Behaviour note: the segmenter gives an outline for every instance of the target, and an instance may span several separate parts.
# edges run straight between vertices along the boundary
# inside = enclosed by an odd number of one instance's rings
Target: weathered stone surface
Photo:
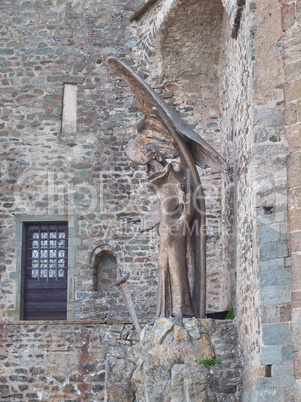
[[[200,337],[199,320],[195,319],[187,319],[183,318],[182,322],[184,327],[189,333],[192,339],[199,339]]]
[[[208,369],[197,364],[193,363],[192,365],[182,364],[176,364],[172,367],[171,374],[171,382],[166,388],[166,401],[170,402],[177,401],[186,401],[197,402],[216,401],[217,399],[213,392],[212,392],[208,376]]]
[[[139,401],[216,401],[222,400],[227,401],[238,401],[240,396],[242,367],[239,363],[239,352],[235,327],[232,322],[215,322],[211,320],[179,319],[163,319],[157,319],[153,326],[148,325],[142,338],[140,345],[136,345],[127,349],[126,354],[119,357],[121,361],[117,363],[115,357],[109,357],[107,367],[113,367],[107,372],[106,381],[107,400],[113,400],[121,388],[125,392],[124,387],[128,386],[128,395],[134,396]],[[222,366],[208,367],[195,362],[196,359],[217,357],[221,355],[224,359]],[[130,368],[135,367],[129,380],[129,369],[123,373],[122,367],[127,367],[127,362],[131,362]],[[172,337],[166,336],[166,332],[173,328]],[[204,330],[196,334],[200,327]],[[114,363],[117,370],[113,369]]]
[[[148,342],[161,343],[168,331],[170,331],[173,327],[173,323],[169,320],[165,318],[161,319],[156,320],[154,325],[147,333],[145,337],[145,342]]]
[[[239,359],[239,355],[240,351],[238,345],[237,332],[231,321],[227,322],[221,321],[217,321],[211,339],[214,349],[215,354],[222,357],[226,360],[235,360]]]
[[[262,332],[263,341],[265,345],[274,345],[285,344],[289,343],[290,339],[290,329],[288,324],[270,324],[268,325],[264,325],[262,329],[263,333]]]
[[[292,101],[300,98],[301,84],[301,79],[296,80],[286,85],[286,90],[287,102]]]
[[[180,343],[178,342],[167,345],[156,345],[148,351],[148,355],[152,356],[160,361],[160,365],[161,365],[166,369],[170,368],[174,361],[181,360],[188,363],[193,363],[197,359],[204,358],[206,357],[211,358],[214,356],[213,349],[209,342],[208,338],[203,335],[201,339],[190,342],[183,339]]]
[[[285,5],[282,7],[281,12],[281,22],[282,30],[285,31],[291,28],[295,21],[295,3],[290,3],[292,4]]]
[[[297,290],[301,289],[301,277],[300,273],[301,255],[300,255],[297,253],[293,253],[292,256],[292,288],[293,290]]]
[[[301,307],[297,307],[299,308],[294,308],[292,311],[292,318],[294,323],[293,328],[293,332],[294,346],[296,351],[297,351],[301,350]]]
[[[106,389],[107,401],[132,401],[134,397],[134,393],[132,389],[131,380],[132,375],[135,365],[129,361],[123,360],[112,357],[106,361]]]
[[[190,336],[186,329],[182,326],[176,325],[175,324],[173,332],[173,336],[174,338],[176,343],[178,343],[182,341],[186,341],[190,340]]]
[[[297,380],[300,380],[301,378],[301,353],[299,352],[294,355],[294,373]]]
[[[132,341],[122,339],[122,333],[129,325],[110,326],[106,324],[86,321],[82,322],[54,323],[47,322],[20,324],[10,324],[0,325],[0,400],[5,394],[8,400],[30,400],[26,395],[37,393],[42,400],[59,400],[63,401],[79,399],[86,400],[103,400],[104,394],[106,353],[110,353],[116,356],[122,356],[122,345],[134,344]],[[130,375],[133,364],[129,360],[122,368],[122,373]],[[108,367],[108,371],[114,370],[114,367]],[[120,361],[115,358],[116,364]]]
[[[281,347],[279,346],[269,346],[265,347],[262,347],[261,350],[261,364],[265,365],[266,364],[272,364],[281,363]]]

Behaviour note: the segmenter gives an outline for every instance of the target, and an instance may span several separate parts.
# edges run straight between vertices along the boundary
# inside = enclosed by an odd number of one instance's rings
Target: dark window
[[[66,319],[67,309],[67,278],[68,256],[68,226],[65,224],[41,224],[39,225],[28,225],[26,229],[26,253],[25,276],[24,309],[24,320],[59,320]]]

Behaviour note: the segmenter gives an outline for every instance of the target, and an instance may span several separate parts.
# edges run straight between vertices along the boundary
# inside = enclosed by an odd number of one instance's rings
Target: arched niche
[[[95,258],[94,263],[94,290],[98,292],[110,292],[113,284],[117,281],[117,260],[113,253],[109,251],[105,250],[98,253]]]

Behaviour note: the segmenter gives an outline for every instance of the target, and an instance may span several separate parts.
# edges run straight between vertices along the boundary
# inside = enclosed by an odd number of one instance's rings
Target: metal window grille
[[[68,225],[58,224],[60,225],[31,225],[27,226],[26,268],[27,274],[31,279],[35,279],[38,281],[45,281],[62,279],[66,279],[68,263]]]

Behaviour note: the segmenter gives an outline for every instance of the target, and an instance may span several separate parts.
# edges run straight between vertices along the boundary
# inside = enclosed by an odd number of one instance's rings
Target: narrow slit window
[[[64,87],[63,102],[62,125],[62,133],[76,133],[77,113],[77,85],[73,84],[65,84]]]

